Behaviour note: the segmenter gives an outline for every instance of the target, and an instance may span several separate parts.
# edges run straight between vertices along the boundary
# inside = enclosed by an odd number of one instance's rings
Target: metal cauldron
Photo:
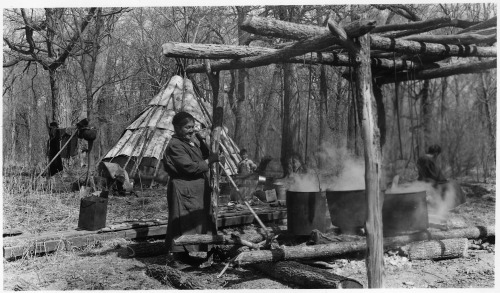
[[[287,215],[287,227],[289,232],[298,235],[310,235],[312,231],[316,229],[324,233],[327,227],[325,219],[326,217],[326,191],[310,192],[286,191]]]
[[[384,236],[392,236],[406,234],[428,229],[428,215],[425,190],[416,192],[396,193],[382,192],[383,199],[382,218]],[[358,234],[365,225],[367,213],[367,207],[365,195],[365,190],[351,190],[339,191],[327,190],[326,195],[332,224],[340,229],[341,233],[346,234]]]

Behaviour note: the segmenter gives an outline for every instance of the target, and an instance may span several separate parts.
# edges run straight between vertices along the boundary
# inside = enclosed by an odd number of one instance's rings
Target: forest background
[[[379,25],[445,17],[479,23],[496,15],[497,8],[495,3],[406,4],[399,10],[391,10],[382,5],[226,6],[95,8],[71,8],[3,9],[4,50],[3,55],[3,167],[20,167],[32,173],[39,173],[48,163],[46,152],[48,136],[46,122],[57,121],[60,127],[72,127],[86,116],[99,131],[91,154],[96,162],[116,143],[124,130],[169,79],[187,65],[200,63],[204,60],[182,60],[162,56],[162,44],[169,42],[202,43],[276,47],[288,40],[256,37],[240,29],[239,25],[249,15],[267,16],[299,23],[324,26],[329,16],[341,24],[350,22],[352,16],[365,13]],[[251,158],[258,162],[267,156],[279,161],[284,147],[290,148],[285,153],[299,157],[307,166],[320,167],[323,161],[318,154],[326,149],[347,151],[355,156],[363,156],[362,139],[357,121],[349,68],[324,65],[297,64],[293,65],[274,64],[269,66],[220,72],[220,100],[224,109],[224,122],[237,145],[248,150]],[[479,73],[453,76],[421,81],[410,81],[382,86],[386,120],[386,142],[383,149],[384,165],[389,173],[396,174],[400,168],[411,168],[428,145],[438,143],[444,148],[440,161],[448,177],[472,176],[480,182],[494,177],[496,153],[496,69]],[[209,102],[212,98],[211,88],[205,73],[190,76]],[[455,26],[433,30],[433,34],[452,34],[461,29]],[[79,158],[64,162],[67,167],[76,166],[84,160]],[[285,138],[281,135],[286,125],[291,136]],[[454,57],[444,61],[451,63],[464,62]],[[283,111],[288,102],[290,111]]]

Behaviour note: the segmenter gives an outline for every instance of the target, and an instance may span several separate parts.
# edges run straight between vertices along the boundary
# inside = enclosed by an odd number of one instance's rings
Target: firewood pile
[[[367,246],[364,236],[337,234],[333,231],[326,233],[314,230],[309,237],[291,235],[283,225],[268,230],[273,239],[267,239],[263,229],[254,229],[242,231],[235,229],[227,231],[225,235],[184,235],[175,240],[175,244],[212,244],[216,245],[214,261],[225,265],[218,277],[222,276],[230,267],[244,266],[258,271],[276,280],[302,288],[362,288],[361,282],[342,275],[342,267],[348,264],[350,259],[358,259],[364,256]],[[417,260],[440,260],[467,257],[469,250],[494,250],[495,231],[493,226],[478,226],[446,229],[431,228],[423,232],[384,238],[384,258],[386,267],[402,268]],[[189,273],[180,270],[153,265],[154,267],[148,266],[147,273],[164,283],[179,289],[196,289],[200,286],[196,281],[189,278]],[[151,250],[151,243],[148,249],[139,251]]]

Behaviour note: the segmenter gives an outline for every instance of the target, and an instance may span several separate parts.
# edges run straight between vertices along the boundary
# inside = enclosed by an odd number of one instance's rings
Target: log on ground
[[[468,256],[468,245],[469,243],[467,238],[457,238],[459,239],[454,239],[434,240],[418,242],[410,244],[408,248],[408,256],[410,260],[421,260],[430,259],[435,260],[466,257]]]
[[[290,247],[284,246],[277,249],[242,252],[235,262],[239,265],[264,262],[304,259],[311,259],[321,257],[327,257],[343,255],[343,254],[357,252],[366,250],[366,241],[352,241],[348,242],[340,242],[315,245]],[[390,249],[397,248],[416,241],[433,240],[439,240],[457,238],[466,238],[473,239],[490,237],[495,235],[495,226],[477,226],[465,228],[443,231],[428,231],[407,235],[384,238],[384,249]]]
[[[281,261],[283,262],[254,264],[253,267],[274,278],[283,282],[294,284],[306,289],[331,289],[354,288],[364,288],[358,281],[328,272],[324,270],[312,267],[307,265],[292,261]]]
[[[198,289],[205,289],[202,283],[198,282],[193,276],[171,267],[164,265],[159,265],[153,264],[146,267],[146,275],[147,275],[159,281],[163,284],[172,286],[178,289],[187,289],[191,290]]]

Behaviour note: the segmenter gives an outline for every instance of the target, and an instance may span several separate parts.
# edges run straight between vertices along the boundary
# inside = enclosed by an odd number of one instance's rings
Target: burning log
[[[348,242],[340,242],[325,244],[306,246],[287,247],[285,246],[272,250],[263,250],[242,252],[235,262],[239,265],[250,264],[254,263],[300,259],[311,259],[321,257],[326,257],[337,256],[348,253],[363,251],[367,249],[366,241],[352,241]],[[416,241],[449,239],[458,238],[482,238],[496,235],[494,226],[478,226],[444,231],[432,231],[421,232],[413,234],[401,236],[384,238],[384,249],[396,248]]]
[[[452,239],[436,240],[424,241],[410,244],[408,250],[408,255],[410,260],[419,260],[430,259],[435,260],[451,258],[459,258],[468,256],[468,246],[469,242],[467,238],[459,238],[457,239]]]
[[[307,289],[318,289],[322,288],[329,289],[359,288],[363,288],[362,284],[355,280],[331,273],[327,272],[324,270],[316,268],[293,261],[281,261],[283,262],[271,263],[254,264],[253,267],[274,278],[287,283],[291,283]]]

